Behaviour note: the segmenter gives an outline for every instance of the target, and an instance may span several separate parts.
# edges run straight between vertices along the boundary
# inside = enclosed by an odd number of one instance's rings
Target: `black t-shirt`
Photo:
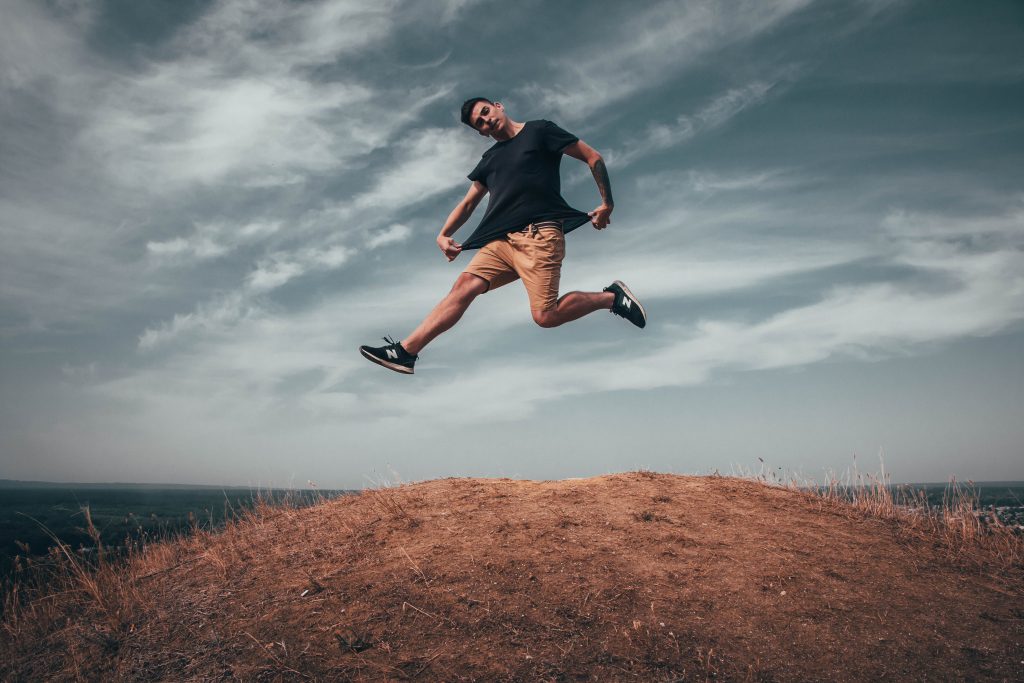
[[[563,149],[579,139],[548,120],[534,120],[526,122],[518,134],[508,140],[498,141],[487,150],[468,178],[486,185],[490,196],[484,216],[472,235],[463,242],[463,249],[480,248],[488,243],[543,219],[561,220],[563,233],[567,233],[589,221],[589,215],[569,206],[561,196],[559,168]]]

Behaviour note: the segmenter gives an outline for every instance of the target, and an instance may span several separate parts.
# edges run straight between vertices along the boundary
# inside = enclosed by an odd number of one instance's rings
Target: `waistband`
[[[543,220],[527,225],[521,232],[534,236],[541,229],[550,228],[561,229],[562,225],[562,222],[558,220]]]

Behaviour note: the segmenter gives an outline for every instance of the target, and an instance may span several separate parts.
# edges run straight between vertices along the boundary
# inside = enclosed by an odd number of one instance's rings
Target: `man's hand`
[[[452,261],[461,253],[462,248],[461,244],[455,242],[454,238],[443,235],[439,235],[436,240],[439,247],[450,263]]]
[[[610,219],[613,207],[606,204],[602,204],[594,210],[589,213],[593,226],[599,230],[603,229],[611,222]]]

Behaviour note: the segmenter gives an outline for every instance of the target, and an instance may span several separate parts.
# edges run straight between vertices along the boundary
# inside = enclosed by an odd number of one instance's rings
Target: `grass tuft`
[[[859,514],[892,522],[901,533],[935,541],[955,560],[972,568],[1000,571],[1024,568],[1024,537],[1015,529],[1001,521],[994,510],[986,511],[981,508],[978,493],[973,482],[962,483],[951,477],[944,491],[941,504],[932,504],[924,490],[904,485],[893,485],[880,455],[879,471],[875,473],[861,473],[856,463],[841,476],[829,471],[823,485],[811,479],[781,473],[781,468],[771,469],[761,457],[759,472],[741,471],[736,475],[772,486],[779,486],[805,493],[822,508],[849,514]]]

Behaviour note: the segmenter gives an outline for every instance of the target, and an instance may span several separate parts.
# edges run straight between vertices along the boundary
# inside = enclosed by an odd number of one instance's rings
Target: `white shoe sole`
[[[647,319],[646,312],[643,306],[627,286],[621,280],[616,280],[612,283],[619,286],[623,291],[641,311],[644,320],[644,324],[646,325]]]
[[[402,374],[415,374],[413,369],[378,358],[360,348],[359,350],[361,355],[372,362]]]

